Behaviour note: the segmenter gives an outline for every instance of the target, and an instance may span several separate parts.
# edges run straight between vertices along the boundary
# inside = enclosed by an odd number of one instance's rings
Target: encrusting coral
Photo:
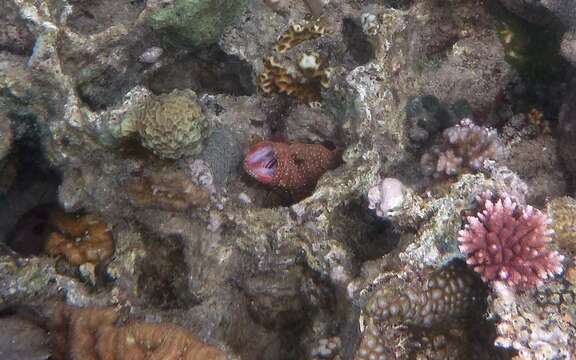
[[[511,287],[525,288],[538,286],[542,284],[544,279],[551,277],[562,272],[562,262],[564,257],[556,251],[547,250],[546,244],[550,242],[553,231],[549,228],[550,220],[540,211],[530,206],[523,207],[508,196],[501,197],[496,200],[492,198],[492,194],[488,192],[477,199],[480,204],[480,210],[476,216],[467,216],[464,229],[459,234],[460,250],[468,255],[467,263],[487,282],[498,280],[504,281]]]
[[[429,327],[445,321],[463,316],[474,307],[478,298],[478,287],[474,275],[467,271],[461,262],[454,262],[441,269],[421,277],[410,283],[403,283],[398,286],[386,286],[377,291],[370,299],[365,309],[366,314],[377,320],[421,327]]]
[[[547,209],[548,215],[552,221],[552,225],[555,235],[554,240],[558,246],[576,256],[576,199],[567,196],[554,199],[547,204]]]
[[[138,207],[153,208],[158,208],[171,211],[185,211],[191,208],[200,207],[204,207],[210,203],[210,195],[207,190],[194,184],[183,171],[173,172],[174,173],[160,174],[152,173],[133,178],[128,181],[126,186],[128,197],[132,204]]]
[[[51,213],[49,223],[57,229],[50,234],[46,243],[45,249],[48,254],[55,256],[63,255],[71,265],[80,265],[88,263],[98,264],[110,258],[114,251],[114,244],[112,235],[108,228],[108,225],[90,214],[79,216],[67,214],[60,210],[57,210]]]
[[[246,172],[260,182],[271,187],[286,190],[296,190],[310,188],[326,171],[336,167],[338,160],[336,152],[318,144],[286,143],[263,141],[251,147],[244,160],[244,168]]]
[[[52,340],[56,359],[83,360],[120,360],[171,359],[194,360],[226,360],[226,355],[223,351],[199,341],[188,331],[180,327],[170,324],[156,324],[141,322],[130,322],[123,326],[119,325],[120,313],[113,308],[89,308],[83,309],[61,304],[56,304],[49,326],[52,334]]]
[[[313,103],[319,101],[322,89],[328,88],[330,83],[329,76],[331,71],[325,59],[319,53],[308,51],[298,55],[296,59],[289,59],[289,65],[285,65],[275,56],[268,56],[263,59],[263,70],[257,79],[258,86],[265,95],[279,94],[285,94],[306,103]],[[303,42],[317,38],[324,35],[327,30],[316,20],[310,23],[294,24],[279,38],[273,49],[276,55],[282,55]]]
[[[484,161],[490,159],[496,159],[499,151],[500,146],[497,133],[495,130],[476,125],[469,119],[464,119],[457,125],[444,130],[443,135],[445,143],[439,146],[434,146],[426,153],[421,157],[421,165],[423,172],[427,175],[437,178],[454,176],[470,171],[475,172],[482,168]]]
[[[190,90],[175,90],[169,94],[164,94],[147,98],[134,111],[130,112],[122,122],[118,130],[119,136],[126,136],[136,133],[138,134],[144,147],[148,148],[158,156],[170,159],[176,159],[185,156],[199,155],[204,146],[203,141],[207,134],[208,124],[199,104],[195,93]]]
[[[279,53],[284,53],[305,41],[311,40],[322,36],[326,33],[326,29],[318,22],[311,22],[313,23],[296,24],[292,24],[286,32],[280,36],[273,50]]]

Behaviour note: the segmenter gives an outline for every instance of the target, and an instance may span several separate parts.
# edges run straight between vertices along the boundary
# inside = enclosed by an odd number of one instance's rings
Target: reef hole
[[[380,218],[370,211],[369,212],[367,202],[358,199],[345,206],[340,207],[338,211],[341,215],[341,225],[333,229],[333,236],[340,239],[351,247],[357,259],[361,262],[377,259],[390,252],[396,247],[399,242],[399,234],[393,230],[392,224],[388,221]]]
[[[373,46],[363,31],[361,26],[353,18],[345,18],[343,21],[343,38],[347,48],[347,52],[355,62],[355,66],[363,65],[374,59],[375,55],[375,51]]]
[[[163,310],[180,309],[186,309],[199,304],[200,300],[192,293],[189,285],[190,269],[185,260],[183,239],[176,235],[160,238],[148,230],[142,230],[142,238],[148,255],[142,260],[139,265],[138,288],[144,299],[144,303]]]
[[[174,63],[165,66],[159,69],[151,78],[146,81],[148,87],[155,93],[168,93],[176,89],[191,89],[199,93],[220,94],[227,94],[236,96],[253,95],[256,90],[252,78],[252,67],[246,62],[233,55],[229,55],[216,46],[208,47],[188,54]]]
[[[45,240],[43,236],[49,209],[54,208],[57,203],[57,194],[61,179],[60,173],[52,167],[45,155],[42,140],[44,129],[31,117],[21,116],[10,123],[15,140],[10,153],[0,164],[0,240],[14,250],[24,256],[36,255],[42,252]]]

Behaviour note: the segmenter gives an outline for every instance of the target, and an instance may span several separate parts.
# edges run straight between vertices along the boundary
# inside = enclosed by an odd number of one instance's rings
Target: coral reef
[[[496,159],[499,149],[499,143],[496,131],[476,125],[469,119],[465,119],[455,126],[444,130],[443,135],[445,142],[444,146],[434,147],[428,152],[422,156],[421,161],[422,170],[426,174],[437,178],[457,175],[467,171],[477,171],[482,168],[484,161],[488,159]]]
[[[207,134],[207,123],[201,107],[197,101],[196,94],[190,90],[176,90],[171,93],[148,98],[123,120],[118,131],[120,136],[124,137],[137,132],[143,145],[162,158],[176,159],[184,156],[197,155],[201,152],[204,146],[203,142]]]
[[[217,42],[227,26],[231,25],[237,17],[245,8],[248,3],[246,0],[176,0],[168,6],[159,8],[149,14],[147,21],[153,31],[160,33],[168,44],[175,46],[188,47],[193,47],[209,45]]]
[[[440,324],[448,320],[464,316],[477,304],[479,287],[473,275],[466,271],[461,263],[456,262],[420,278],[415,278],[413,282],[405,282],[392,286],[387,286],[377,291],[370,299],[366,307],[366,314],[380,321],[393,322],[416,326],[427,327]]]
[[[574,340],[574,323],[573,318],[569,311],[558,312],[557,310],[550,312],[539,306],[529,294],[517,294],[501,282],[496,282],[494,286],[496,296],[491,305],[491,312],[499,317],[497,328],[498,336],[495,341],[496,346],[517,350],[519,359],[540,359],[569,358],[576,348]]]
[[[57,210],[52,213],[50,222],[57,229],[49,235],[45,247],[45,251],[49,254],[55,256],[64,256],[68,262],[74,265],[80,265],[88,263],[98,264],[109,259],[112,255],[114,251],[114,243],[107,224],[101,221],[90,214],[78,216],[66,214],[62,211]]]
[[[549,227],[550,220],[541,211],[530,206],[524,207],[515,202],[508,195],[496,201],[492,199],[492,194],[488,193],[478,198],[480,209],[476,216],[468,216],[466,225],[459,234],[460,250],[468,255],[467,263],[487,282],[503,281],[512,287],[526,288],[542,285],[544,280],[562,272],[562,262],[564,257],[556,251],[551,251],[546,248],[547,243],[552,241],[550,235],[554,233]]]
[[[510,58],[519,49],[526,65],[539,57],[528,55],[521,43],[525,37],[492,12],[495,1],[403,1],[300,0],[286,1],[171,0],[125,1],[103,0],[7,0],[0,19],[12,26],[8,47],[0,40],[0,129],[12,138],[1,143],[2,167],[0,212],[0,304],[33,306],[58,298],[86,310],[73,309],[61,329],[62,350],[77,349],[84,358],[99,356],[96,344],[114,359],[133,353],[135,358],[180,356],[191,335],[224,347],[243,359],[345,359],[373,357],[423,359],[509,358],[513,355],[493,345],[498,323],[510,320],[513,330],[500,334],[528,354],[539,354],[539,340],[557,347],[559,353],[573,353],[574,269],[569,258],[563,262],[567,274],[548,280],[539,288],[516,291],[507,308],[498,307],[501,291],[484,294],[482,280],[464,263],[458,240],[463,214],[476,213],[475,195],[488,190],[542,207],[549,197],[570,196],[573,164],[572,85],[567,76],[533,84]],[[45,212],[29,211],[45,204],[79,214],[96,214],[107,223],[115,254],[97,268],[97,281],[85,281],[94,265],[69,266],[55,257],[30,256],[42,234],[52,230]],[[469,124],[454,126],[462,119],[475,119],[498,130],[509,157],[495,161],[495,132]],[[569,54],[569,40],[560,49],[555,29],[548,27],[546,50],[556,47]],[[509,311],[520,308],[535,338],[526,335]],[[105,315],[109,304],[119,305],[137,320],[125,324],[123,315]],[[423,177],[418,161],[429,148],[431,177]],[[369,190],[384,179],[399,179],[392,189]],[[161,353],[148,354],[140,339]],[[485,320],[485,299],[490,303],[490,320]],[[65,341],[88,340],[86,348]],[[18,252],[8,238],[15,231]],[[542,335],[549,324],[554,340]],[[554,154],[561,151],[565,170]],[[91,324],[100,328],[84,337]],[[105,340],[116,341],[112,352]],[[305,188],[306,197],[294,195]]]
[[[210,195],[206,190],[194,184],[188,175],[182,171],[172,173],[143,175],[129,180],[126,185],[127,194],[129,199],[132,204],[138,207],[151,208],[158,208],[171,211],[185,211],[192,208],[201,208],[207,206],[210,202]]]
[[[220,350],[201,342],[185,329],[169,324],[154,324],[142,322],[132,322],[120,327],[116,324],[121,314],[113,308],[92,308],[82,309],[60,304],[56,304],[51,320],[50,327],[52,332],[54,347],[61,354],[55,358],[62,359],[80,360],[89,359],[151,359],[155,358],[164,359],[171,357],[188,360],[226,360],[226,354]]]
[[[244,168],[247,173],[263,184],[285,190],[305,189],[313,186],[316,182],[326,171],[334,168],[338,162],[336,152],[321,145],[313,144],[292,144],[264,141],[256,144],[250,149],[244,160]]]

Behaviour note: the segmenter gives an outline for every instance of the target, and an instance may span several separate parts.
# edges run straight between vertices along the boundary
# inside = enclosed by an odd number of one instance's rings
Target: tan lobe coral
[[[56,359],[83,360],[177,360],[226,360],[226,355],[223,351],[199,341],[189,332],[183,328],[170,324],[154,324],[142,322],[131,322],[124,326],[118,325],[120,316],[119,312],[112,308],[88,308],[84,309],[58,304],[55,309],[50,324]]]

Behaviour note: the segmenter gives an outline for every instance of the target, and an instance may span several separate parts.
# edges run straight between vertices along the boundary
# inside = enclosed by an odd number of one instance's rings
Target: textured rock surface
[[[153,30],[162,34],[167,43],[174,46],[192,47],[196,46],[209,45],[217,42],[227,26],[231,24],[243,9],[245,8],[248,1],[244,0],[175,0],[173,3],[151,12],[148,18],[148,23]]]
[[[292,1],[274,5],[269,1],[210,1],[190,0],[133,2],[8,0],[14,22],[27,28],[36,45],[27,52],[0,49],[0,119],[10,124],[12,139],[6,164],[17,163],[12,177],[3,172],[0,177],[15,179],[0,202],[0,304],[40,306],[53,298],[81,307],[118,305],[146,323],[174,323],[195,336],[244,359],[304,359],[312,352],[317,357],[353,359],[359,343],[369,341],[374,352],[400,358],[468,358],[482,348],[496,359],[493,343],[494,323],[482,320],[484,308],[474,306],[474,321],[416,330],[383,321],[370,323],[361,312],[376,288],[397,296],[400,289],[415,289],[428,300],[441,293],[456,311],[469,294],[425,284],[455,258],[463,258],[456,241],[463,214],[473,211],[475,196],[487,190],[510,194],[522,202],[528,197],[527,184],[512,171],[520,172],[543,200],[543,184],[561,174],[552,156],[546,175],[512,160],[505,168],[490,162],[478,172],[431,184],[418,167],[421,154],[444,129],[471,115],[479,124],[500,127],[513,116],[529,111],[501,101],[529,100],[528,91],[511,90],[507,83],[514,70],[506,61],[496,20],[482,1]],[[67,211],[93,214],[108,225],[116,247],[110,260],[92,269],[72,269],[45,255],[16,252],[5,246],[12,230],[25,239],[32,226],[16,227],[22,216],[42,204],[59,205]],[[262,141],[320,144],[341,154],[342,165],[319,174],[314,191],[302,200],[288,193],[275,194],[246,176],[241,161],[252,145]],[[314,107],[283,94],[265,97],[255,82],[283,33],[299,23],[323,25],[324,35],[295,44],[278,58],[284,68],[297,72],[313,70],[322,58],[331,71],[322,75],[322,82],[330,84],[315,93]],[[368,190],[380,179],[393,177],[404,185],[404,201],[388,219],[380,219],[368,209]],[[427,305],[438,302],[411,303],[408,307],[425,312],[415,319],[427,319]],[[451,318],[440,304],[432,320]],[[525,294],[517,295],[510,306],[522,307]],[[123,125],[137,138],[117,136]],[[518,143],[516,152],[531,151],[530,143]],[[160,57],[145,52],[158,46],[164,49]],[[568,135],[558,145],[559,151],[570,146]],[[546,100],[558,93],[543,87]],[[556,183],[554,197],[567,191]],[[558,349],[571,349],[561,336]],[[568,294],[569,289],[554,289],[554,294]],[[521,131],[511,127],[510,140]],[[562,115],[560,127],[572,118]],[[564,114],[572,113],[568,99]]]

